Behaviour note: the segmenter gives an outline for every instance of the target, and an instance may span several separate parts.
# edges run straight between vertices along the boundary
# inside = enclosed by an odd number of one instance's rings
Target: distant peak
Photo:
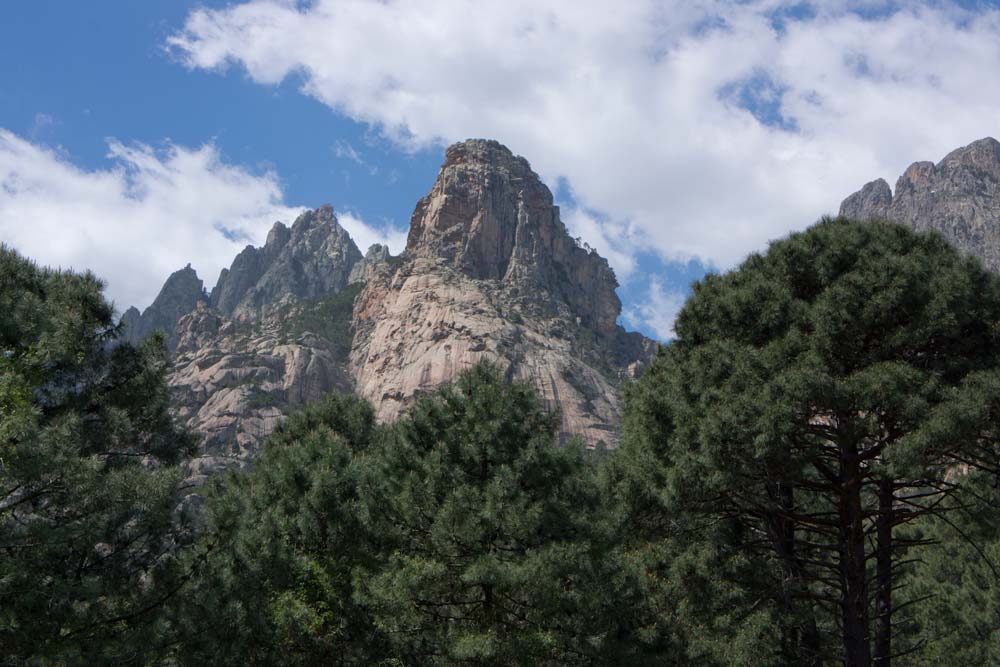
[[[228,316],[255,317],[262,315],[266,309],[288,298],[311,299],[339,291],[348,284],[348,277],[353,266],[362,259],[361,253],[347,231],[340,225],[330,204],[303,211],[290,226],[277,221],[271,229],[262,248],[249,247],[238,255],[229,269],[222,271],[211,296],[211,306]]]
[[[992,137],[986,137],[971,143],[967,148],[972,149],[977,149],[986,148],[996,150],[1000,149],[1000,141]]]
[[[336,231],[343,231],[333,208],[331,204],[324,204],[317,208],[306,211],[299,215],[291,226],[291,230],[292,234],[297,234],[304,228],[312,228],[318,225],[327,225]]]
[[[891,197],[883,181],[868,185],[844,200],[841,209],[843,215],[861,220],[882,219],[906,225],[920,232],[937,231],[963,252],[979,258],[989,270],[1000,272],[1000,143],[994,137],[985,137],[951,151],[936,163],[922,161],[911,164],[899,178]]]
[[[196,270],[192,267],[191,263],[187,263],[184,267],[173,272],[167,279],[167,283],[175,283],[182,280],[187,282],[196,281],[200,284]]]
[[[290,236],[290,230],[284,223],[277,221],[273,225],[266,238],[265,247],[271,248],[284,246]]]
[[[586,326],[600,333],[613,333],[621,302],[615,293],[616,282],[613,272],[603,258],[577,247],[561,221],[552,194],[523,157],[517,156],[496,140],[471,139],[448,147],[445,161],[429,193],[419,201],[414,211],[407,240],[406,255],[411,258],[429,258],[446,263],[473,279],[496,281],[531,299],[543,298],[542,294],[561,298]]]

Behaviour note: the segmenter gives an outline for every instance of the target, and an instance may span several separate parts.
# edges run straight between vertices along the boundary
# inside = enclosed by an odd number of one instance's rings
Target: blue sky
[[[601,4],[545,0],[507,3],[248,0],[241,2],[165,0],[30,1],[3,4],[0,22],[0,238],[46,264],[92,268],[108,280],[110,294],[120,306],[147,305],[168,273],[190,261],[209,285],[244,243],[260,243],[271,220],[288,220],[303,208],[331,202],[360,242],[387,241],[399,251],[413,205],[431,187],[447,143],[471,136],[495,137],[526,157],[553,188],[569,229],[609,258],[620,277],[624,325],[664,339],[691,281],[713,268],[727,270],[771,240],[812,223],[869,179],[893,179],[913,160],[939,159],[949,150],[1000,130],[1000,16],[994,3],[907,2],[636,1],[609,16]]]

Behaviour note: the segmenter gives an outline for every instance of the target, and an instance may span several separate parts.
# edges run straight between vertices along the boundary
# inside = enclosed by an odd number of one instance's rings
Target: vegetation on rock
[[[41,270],[6,249],[0,253],[0,649],[9,664],[292,665],[627,665],[790,666],[990,665],[1000,653],[1000,449],[994,425],[1000,412],[1000,279],[935,235],[921,235],[898,225],[836,219],[780,241],[733,272],[700,281],[677,320],[677,337],[625,393],[622,446],[590,457],[579,440],[560,441],[560,420],[534,388],[483,360],[435,391],[417,396],[394,423],[377,423],[375,409],[360,397],[329,393],[278,424],[251,469],[216,476],[205,492],[196,531],[183,522],[179,476],[172,466],[190,451],[190,440],[170,423],[162,339],[136,346],[122,341],[94,276]],[[288,308],[295,336],[347,327],[356,287]],[[263,405],[281,394],[221,353],[187,359]],[[179,349],[231,326],[207,309],[187,317]],[[561,378],[589,396],[586,373]]]

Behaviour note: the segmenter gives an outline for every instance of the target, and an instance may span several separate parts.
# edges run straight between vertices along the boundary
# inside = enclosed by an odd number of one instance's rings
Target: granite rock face
[[[911,165],[896,182],[895,192],[890,192],[888,184],[882,178],[869,183],[860,191],[845,199],[840,208],[840,215],[858,219],[883,219],[905,224],[919,231],[937,230],[963,252],[980,258],[989,270],[1000,271],[1000,142],[992,138],[986,138],[951,152],[938,163],[918,162]]]
[[[375,266],[388,261],[391,256],[387,246],[380,244],[373,244],[366,253],[362,261],[355,264],[352,270],[348,280],[350,284],[358,283],[362,283],[366,281],[368,272]]]
[[[345,371],[347,346],[342,340],[340,346],[320,329],[310,331],[310,314],[318,305],[306,302],[287,305],[258,321],[233,320],[208,307],[203,301],[196,310],[183,317],[177,326],[178,340],[168,380],[175,413],[180,421],[203,437],[198,455],[188,463],[188,481],[200,486],[209,475],[224,469],[245,468],[257,453],[262,443],[288,411],[333,391],[351,391],[352,383]],[[350,297],[342,319],[349,320]]]
[[[365,259],[328,206],[301,214],[290,228],[279,222],[273,226],[263,247],[246,247],[222,275],[210,299],[190,265],[170,277],[154,303],[142,314],[132,307],[123,316],[128,338],[137,342],[159,328],[167,332],[172,361],[168,377],[175,414],[183,424],[203,437],[199,455],[189,463],[189,481],[200,484],[209,473],[232,467],[245,467],[255,455],[261,443],[288,411],[333,391],[350,391],[354,385],[346,370],[351,343],[351,318],[353,301],[361,286],[350,286],[352,271],[363,274]],[[385,253],[375,248],[369,253],[371,262]]]
[[[392,420],[421,392],[432,391],[483,357],[499,362],[510,377],[531,382],[549,407],[561,411],[563,436],[580,435],[588,445],[616,445],[620,411],[618,386],[652,357],[657,344],[615,325],[621,307],[612,270],[596,252],[581,248],[569,237],[548,189],[524,160],[495,141],[472,140],[450,147],[435,184],[414,210],[406,250],[401,257],[372,264],[354,308],[354,343],[350,358],[358,394],[372,402],[381,419]]]
[[[287,300],[315,299],[341,290],[349,284],[352,270],[363,258],[355,243],[339,223],[330,206],[326,206],[301,214],[290,228],[278,221],[272,228],[263,247],[257,248],[249,246],[238,255],[229,269],[223,269],[211,294],[210,305],[221,313],[238,318],[253,318],[265,314],[268,307]]]
[[[181,317],[195,309],[198,303],[208,299],[203,283],[189,263],[186,267],[171,274],[152,304],[141,313],[134,307],[129,308],[121,317],[125,327],[124,337],[131,342],[138,343],[150,335],[158,331],[165,334],[168,349],[173,350],[177,343],[176,326]]]
[[[432,391],[483,357],[497,362],[510,377],[533,383],[548,407],[560,410],[562,436],[580,435],[589,446],[617,444],[621,408],[618,389],[654,355],[657,344],[636,333],[627,333],[615,323],[621,311],[613,270],[596,252],[579,246],[567,233],[551,194],[526,162],[495,141],[472,140],[450,147],[434,187],[415,207],[405,253],[393,258],[385,246],[373,245],[363,257],[328,205],[300,215],[290,227],[276,222],[262,247],[246,247],[222,273],[209,299],[189,268],[171,278],[163,294],[186,294],[188,299],[158,298],[155,311],[172,333],[172,364],[168,379],[176,416],[204,439],[198,456],[189,462],[189,481],[199,484],[218,470],[248,466],[267,436],[291,409],[334,391],[353,391],[372,402],[381,420],[393,420],[422,392]],[[122,318],[136,331],[143,331],[146,315],[132,309]]]
[[[495,141],[470,140],[448,147],[443,167],[429,194],[419,201],[412,216],[406,251],[408,256],[439,259],[470,279],[498,281],[525,299],[538,289],[538,301],[555,299],[567,306],[583,326],[605,335],[613,334],[622,305],[616,294],[617,281],[607,262],[596,253],[579,247],[566,231],[549,190],[532,170],[526,160]]]

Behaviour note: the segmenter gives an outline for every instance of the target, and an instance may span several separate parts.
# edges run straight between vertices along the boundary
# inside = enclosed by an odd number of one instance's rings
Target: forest
[[[0,250],[0,665],[442,665],[875,666],[1000,665],[1000,278],[934,233],[921,234],[899,225],[836,218],[775,242],[731,271],[697,281],[675,324],[676,336],[625,391],[620,446],[597,450],[558,437],[558,419],[533,390],[487,360],[467,369],[450,385],[421,397],[396,422],[377,423],[371,405],[349,394],[333,394],[293,414],[276,429],[250,471],[220,474],[204,490],[184,488],[180,466],[197,443],[171,416],[163,336],[128,344],[98,276],[40,267],[7,247]]]

